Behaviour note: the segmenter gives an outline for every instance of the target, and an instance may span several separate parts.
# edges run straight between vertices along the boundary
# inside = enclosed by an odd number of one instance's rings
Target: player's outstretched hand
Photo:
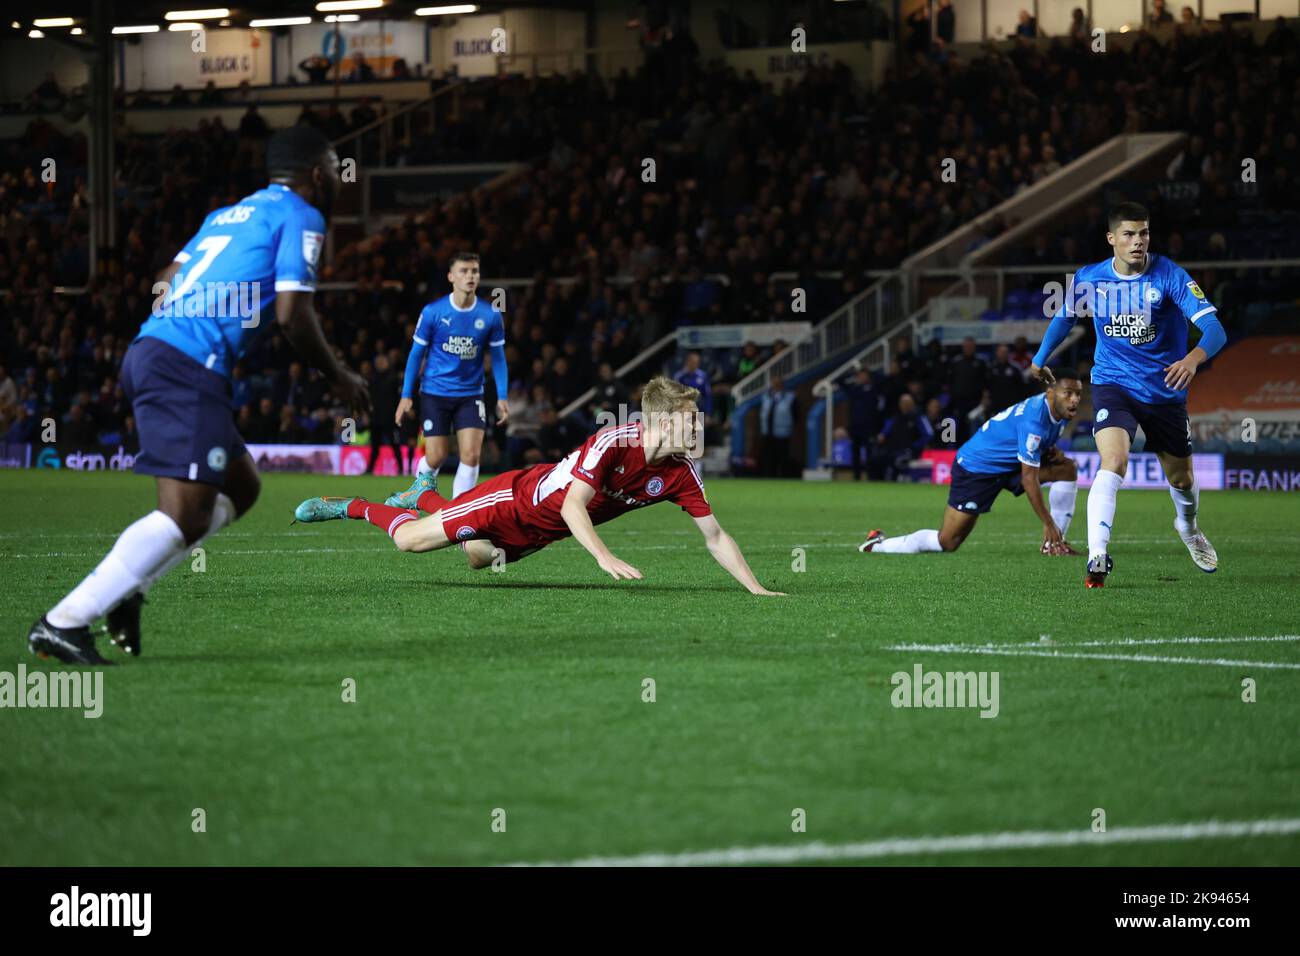
[[[404,418],[408,415],[413,413],[413,399],[404,397],[398,403],[395,416],[395,424],[400,426]]]
[[[1065,539],[1054,521],[1044,525],[1044,540],[1052,551],[1054,553],[1065,547]]]
[[[1041,367],[1031,363],[1029,371],[1030,377],[1037,381],[1049,386],[1055,384],[1055,378],[1049,367],[1045,366]]]
[[[642,579],[643,575],[639,570],[611,554],[598,560],[599,566],[616,580],[625,579]]]
[[[341,369],[339,374],[332,384],[337,397],[345,403],[355,413],[370,413],[371,403],[368,384],[364,378],[350,369]]]
[[[509,414],[509,410],[508,401],[499,399],[497,403],[497,414],[496,425],[501,426],[506,424]]]
[[[1176,390],[1187,390],[1197,370],[1199,364],[1193,357],[1189,356],[1163,368],[1166,373],[1165,383],[1167,387]]]

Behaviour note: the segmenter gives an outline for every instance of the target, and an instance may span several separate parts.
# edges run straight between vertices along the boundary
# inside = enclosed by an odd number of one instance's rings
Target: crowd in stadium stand
[[[451,252],[469,248],[481,254],[488,293],[494,276],[535,280],[511,287],[505,310],[513,421],[496,443],[507,463],[555,455],[610,406],[631,398],[612,370],[680,325],[818,320],[871,283],[868,271],[893,268],[904,258],[1120,132],[1184,129],[1193,137],[1168,176],[1200,184],[1200,211],[1222,224],[1211,234],[1163,228],[1187,214],[1157,191],[1144,196],[1156,222],[1156,250],[1188,258],[1240,258],[1234,226],[1249,226],[1240,185],[1241,156],[1257,161],[1259,204],[1274,214],[1300,209],[1300,188],[1293,165],[1300,125],[1300,61],[1294,32],[1279,26],[1260,50],[1247,35],[1180,32],[1164,43],[1145,36],[1130,50],[1094,55],[1083,41],[986,52],[968,62],[926,54],[902,60],[874,94],[856,94],[845,66],[815,66],[780,89],[719,65],[679,64],[680,83],[664,85],[647,72],[479,81],[480,108],[435,129],[416,130],[394,162],[539,157],[502,189],[460,195],[336,253],[321,278],[356,283],[356,289],[317,295],[327,335],[372,382],[377,418],[389,415],[420,306],[448,290],[443,279]],[[0,144],[0,292],[13,321],[0,330],[0,439],[28,441],[46,417],[58,420],[60,440],[131,444],[133,427],[116,375],[122,354],[152,304],[151,281],[210,212],[263,185],[260,147],[269,131],[252,102],[237,130],[214,119],[158,137],[117,130],[117,253],[89,277],[85,140],[35,118],[22,139]],[[855,438],[892,450],[911,446],[934,410],[965,425],[1026,386],[1003,380],[1027,353],[1021,344],[972,379],[967,356],[926,355],[923,376],[902,367],[877,388],[884,402],[870,414],[855,407]],[[342,411],[316,372],[304,369],[274,329],[236,369],[234,398],[240,427],[249,441],[334,441]],[[1065,229],[1038,238],[1018,258],[1019,264],[1092,262],[1106,254],[1100,204]],[[704,354],[702,373],[713,387],[712,421],[726,421],[728,385],[774,351],[754,348]],[[381,106],[364,102],[347,117],[327,110],[302,116],[338,137],[371,121]],[[568,420],[555,414],[595,383],[599,394]],[[876,454],[872,466],[884,477],[893,467],[888,454]],[[791,313],[793,288],[804,290],[806,312]],[[55,295],[52,287],[89,285],[82,296]],[[47,157],[60,169],[54,183],[41,177]],[[944,158],[955,159],[956,182],[944,182]]]

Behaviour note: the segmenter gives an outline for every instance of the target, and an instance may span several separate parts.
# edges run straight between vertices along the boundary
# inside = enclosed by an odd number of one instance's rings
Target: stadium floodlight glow
[[[164,13],[164,19],[170,21],[185,21],[211,19],[219,19],[230,16],[230,10],[226,8],[210,8],[194,10],[171,11]]]
[[[75,21],[73,17],[54,17],[52,18],[41,18],[33,20],[33,26],[39,28],[72,27]]]
[[[44,33],[37,29],[33,29],[29,31],[28,36],[30,38],[44,38]]]
[[[251,20],[248,24],[250,28],[263,28],[309,24],[313,22],[313,18],[309,16],[299,16],[297,17],[290,17],[257,19]]]
[[[384,0],[323,0],[315,5],[318,12],[323,12],[357,10],[378,8],[384,6]]]
[[[356,14],[332,14],[324,18],[325,22],[330,23],[337,23],[356,22],[360,20],[360,16]]]
[[[475,4],[456,4],[442,6],[418,8],[414,13],[418,16],[435,16],[473,13],[479,11],[479,6]]]
[[[206,29],[204,25],[198,22],[175,22],[168,25],[168,32],[182,32],[205,31]]]

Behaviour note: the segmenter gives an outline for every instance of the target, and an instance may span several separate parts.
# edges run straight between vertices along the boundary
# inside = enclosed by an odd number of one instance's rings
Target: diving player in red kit
[[[642,579],[641,571],[614,555],[596,533],[595,526],[638,508],[662,501],[672,501],[693,517],[716,561],[754,595],[785,596],[765,589],[754,576],[737,544],[721,527],[710,508],[696,466],[687,453],[699,442],[698,391],[661,376],[651,379],[642,392],[642,421],[600,430],[560,462],[505,472],[449,501],[438,495],[423,475],[396,500],[413,508],[376,504],[360,498],[311,498],[296,507],[295,518],[303,523],[346,518],[362,519],[387,531],[400,551],[425,552],[461,543],[472,569],[490,567],[498,548],[507,563],[518,560],[572,534],[613,579]],[[414,508],[429,513],[422,518]]]

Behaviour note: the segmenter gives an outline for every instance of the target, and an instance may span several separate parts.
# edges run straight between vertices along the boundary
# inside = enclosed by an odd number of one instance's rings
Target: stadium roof
[[[384,0],[377,6],[361,8],[362,4],[377,0],[344,0],[344,4],[356,9],[338,9],[331,3],[322,11],[320,0],[264,0],[225,6],[193,0],[175,0],[166,3],[155,0],[114,4],[105,0],[56,0],[38,14],[8,15],[1,22],[11,35],[39,27],[48,37],[78,27],[88,30],[93,8],[101,5],[112,11],[111,18],[113,26],[157,24],[163,30],[172,22],[198,21],[208,26],[246,27],[254,20],[271,20],[294,17],[310,17],[318,23],[330,16],[346,14],[364,20],[387,20],[428,17],[432,22],[445,15],[480,13],[498,13],[508,8],[545,7],[556,9],[586,9],[590,4],[581,0],[570,2],[537,2],[533,0],[481,0],[473,3],[454,3],[450,0],[426,0],[420,3],[401,0]],[[46,20],[72,18],[74,24],[45,24]],[[416,13],[440,9],[443,14]]]

